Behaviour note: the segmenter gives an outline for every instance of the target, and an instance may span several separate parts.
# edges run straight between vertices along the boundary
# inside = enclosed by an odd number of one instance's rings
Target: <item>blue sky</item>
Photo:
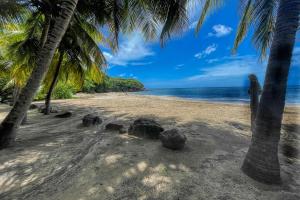
[[[235,56],[230,53],[239,19],[238,12],[238,0],[231,0],[214,13],[207,19],[198,35],[195,35],[194,27],[198,17],[197,13],[200,13],[200,6],[194,6],[191,11],[189,26],[180,36],[173,36],[166,44],[164,48],[161,47],[158,41],[145,42],[139,32],[135,32],[129,35],[121,35],[119,50],[116,54],[112,54],[109,50],[103,50],[109,64],[107,72],[111,77],[136,78],[145,84],[145,88],[171,88],[194,87],[219,87],[242,86],[247,83],[247,75],[254,72],[262,83],[265,72],[266,61],[260,61],[256,50],[251,40],[251,33],[246,37]],[[289,85],[300,85],[300,46],[298,41],[294,51],[293,61],[289,77]],[[297,39],[299,42],[299,33]]]

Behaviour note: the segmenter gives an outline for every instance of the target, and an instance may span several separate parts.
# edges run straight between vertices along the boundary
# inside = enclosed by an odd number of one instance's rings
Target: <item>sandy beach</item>
[[[53,200],[185,200],[214,199],[225,200],[234,199],[239,200],[256,199],[293,200],[300,199],[300,160],[299,156],[300,106],[286,106],[282,130],[282,137],[279,149],[283,186],[267,186],[254,181],[246,176],[240,171],[240,167],[247,151],[251,137],[250,126],[250,115],[248,105],[242,105],[202,102],[168,97],[142,96],[133,94],[111,93],[93,95],[79,94],[72,100],[53,100],[53,105],[62,111],[69,111],[73,113],[72,117],[65,119],[55,118],[53,113],[47,117],[36,110],[30,110],[28,114],[28,123],[21,126],[17,136],[17,141],[14,147],[0,151],[0,199],[5,200]],[[128,127],[138,117],[145,117],[154,119],[166,129],[176,128],[186,135],[187,141],[185,148],[180,151],[173,151],[162,147],[160,141],[147,139],[105,130],[105,125],[109,122],[120,121]],[[91,113],[97,114],[104,120],[101,125],[90,128],[82,127],[81,122],[83,116]],[[0,122],[11,108],[6,105],[0,104]],[[284,151],[286,146],[292,146],[293,153],[289,155]],[[34,102],[39,106],[44,102]]]

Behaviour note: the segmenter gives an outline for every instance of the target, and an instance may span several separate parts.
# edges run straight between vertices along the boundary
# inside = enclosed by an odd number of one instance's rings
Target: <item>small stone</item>
[[[123,127],[123,129],[122,127],[119,131],[119,134],[123,134],[127,133],[127,129]]]
[[[82,120],[83,126],[88,127],[94,125],[98,125],[102,123],[102,119],[100,117],[90,114],[86,115],[85,115]]]
[[[185,135],[180,133],[179,132],[177,129],[170,129],[172,130],[168,130],[161,133],[159,138],[160,138],[161,141],[163,146],[170,149],[175,150],[179,150],[184,148],[185,143],[187,139]]]
[[[119,131],[124,128],[124,125],[121,124],[117,122],[111,122],[113,123],[108,123],[106,126],[106,130],[117,131]]]
[[[37,109],[39,107],[35,104],[31,104],[29,108],[30,110],[35,109]]]
[[[67,112],[60,114],[59,114],[54,117],[59,118],[68,118],[72,116],[72,112],[68,111]]]

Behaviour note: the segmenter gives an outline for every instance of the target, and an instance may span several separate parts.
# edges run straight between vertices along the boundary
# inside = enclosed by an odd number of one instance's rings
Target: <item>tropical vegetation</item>
[[[114,92],[135,92],[144,90],[144,85],[139,81],[135,79],[119,78],[117,78],[105,76],[103,80],[100,84],[98,83],[94,83],[94,82],[90,80],[86,80],[84,84],[83,89],[82,91],[88,93],[95,93]]]

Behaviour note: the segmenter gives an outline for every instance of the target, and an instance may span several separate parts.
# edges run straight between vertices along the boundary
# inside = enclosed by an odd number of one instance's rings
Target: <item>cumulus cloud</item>
[[[176,64],[175,70],[179,70],[183,68],[182,67],[185,65],[183,64],[178,64],[177,66]]]
[[[216,44],[212,44],[210,45],[204,50],[203,51],[196,54],[193,56],[199,59],[204,58],[209,55],[216,51],[217,50],[217,46]]]
[[[143,59],[147,57],[155,55],[154,54],[154,52],[149,48],[151,47],[147,46],[140,33],[136,32],[132,34],[124,37],[119,46],[119,50],[116,54],[112,54],[108,52],[103,53],[105,57],[110,65],[125,66],[126,66],[132,63],[132,65],[141,65],[144,63],[140,62],[135,62]],[[149,64],[149,61],[148,63],[145,64]]]
[[[154,62],[131,62],[130,65],[135,66],[140,66],[149,65],[153,63]]]
[[[242,77],[252,73],[258,74],[258,75],[263,73],[265,68],[265,63],[258,65],[256,57],[251,55],[247,55],[245,56],[241,56],[223,57],[222,60],[222,64],[216,64],[212,66],[206,67],[201,69],[199,74],[192,76],[189,77],[185,80],[192,81],[204,80],[208,79],[220,77],[228,77],[226,78],[235,77]]]
[[[233,29],[230,27],[225,25],[219,24],[217,25],[215,25],[212,27],[213,31],[212,33],[211,31],[208,35],[208,36],[213,37],[213,36],[216,37],[222,37],[228,35],[232,32]]]
[[[214,58],[213,59],[209,59],[205,61],[209,64],[211,64],[219,61],[221,59]]]

